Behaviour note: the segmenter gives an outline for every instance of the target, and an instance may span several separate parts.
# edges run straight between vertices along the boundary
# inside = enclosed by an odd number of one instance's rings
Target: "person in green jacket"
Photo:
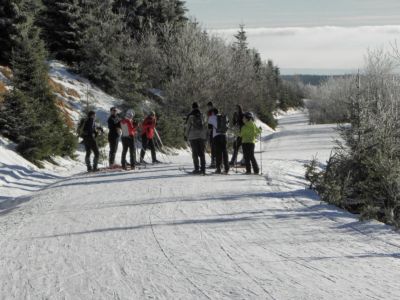
[[[242,139],[242,146],[245,163],[246,169],[246,174],[251,174],[251,166],[255,174],[259,174],[259,169],[254,153],[255,149],[255,145],[257,136],[261,133],[261,128],[257,128],[254,122],[254,118],[252,112],[246,112],[243,117],[244,126],[241,129],[240,136]]]

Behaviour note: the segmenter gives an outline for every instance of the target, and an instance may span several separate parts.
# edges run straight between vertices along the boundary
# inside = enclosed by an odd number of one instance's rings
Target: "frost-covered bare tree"
[[[355,76],[346,76],[344,77],[332,77],[314,89],[310,89],[307,96],[310,100],[307,102],[307,106],[310,116],[310,123],[317,124],[330,123],[345,122],[349,120],[349,110],[350,104],[349,100],[354,93],[355,93],[357,77]]]

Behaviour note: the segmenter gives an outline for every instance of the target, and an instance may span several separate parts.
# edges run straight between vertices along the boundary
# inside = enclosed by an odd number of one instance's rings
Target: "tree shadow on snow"
[[[0,196],[0,216],[3,216],[8,214],[20,207],[20,205],[31,200],[33,198],[30,196],[24,196],[15,198],[13,197],[8,197]]]

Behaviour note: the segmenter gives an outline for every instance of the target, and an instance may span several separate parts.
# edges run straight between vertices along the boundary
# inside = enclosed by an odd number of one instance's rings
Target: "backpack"
[[[192,125],[193,129],[198,130],[203,130],[204,128],[204,124],[203,119],[201,114],[194,114],[193,117],[193,121]]]
[[[84,128],[86,124],[87,118],[81,118],[79,122],[77,127],[77,131],[78,137],[82,137],[81,138],[85,137],[85,133]]]
[[[227,116],[222,114],[218,114],[217,117],[217,125],[216,132],[219,134],[226,134],[229,128],[228,127],[229,121]]]

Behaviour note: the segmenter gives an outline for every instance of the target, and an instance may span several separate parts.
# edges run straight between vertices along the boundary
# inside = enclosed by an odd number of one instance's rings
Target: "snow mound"
[[[261,127],[261,128],[265,134],[265,132],[269,133],[268,132],[272,133],[276,131],[269,126],[260,120],[256,118],[255,121],[255,123],[257,127]]]
[[[19,197],[28,195],[33,192],[40,190],[52,183],[84,169],[83,165],[71,159],[57,158],[54,159],[57,165],[51,164],[48,162],[44,162],[44,169],[40,169],[36,166],[19,155],[15,150],[15,144],[0,135],[0,209],[2,209],[12,201]]]

